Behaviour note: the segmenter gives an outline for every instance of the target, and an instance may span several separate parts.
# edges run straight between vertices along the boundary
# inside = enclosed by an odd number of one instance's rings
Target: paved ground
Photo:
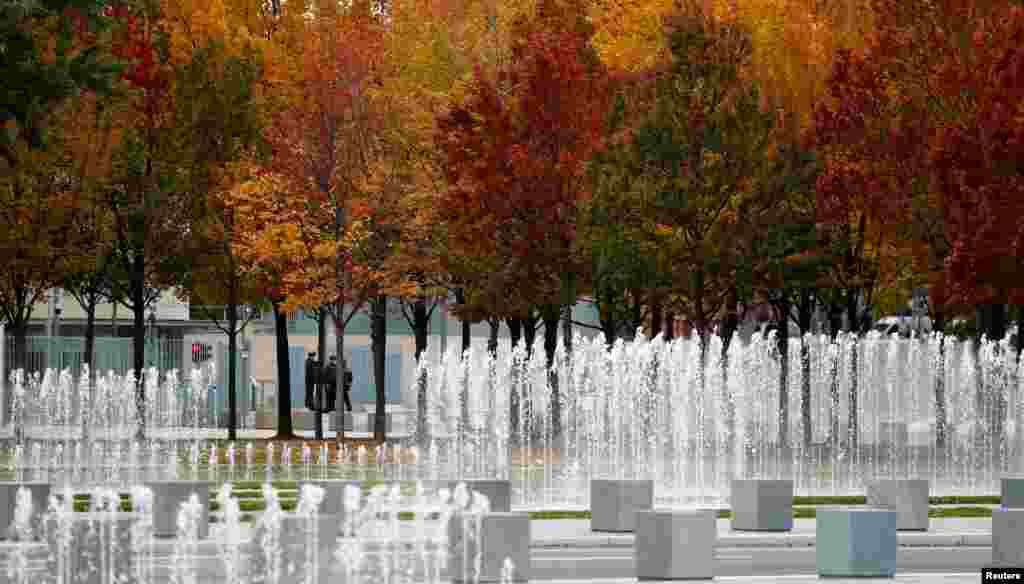
[[[539,520],[531,522],[532,540],[531,552],[532,580],[550,582],[634,582],[633,538],[632,534],[595,534],[589,530],[589,520]],[[980,582],[980,572],[991,560],[990,519],[933,519],[929,533],[899,533],[898,572],[903,575],[895,582]],[[728,520],[718,520],[718,545],[716,551],[716,577],[723,580],[742,578],[746,582],[805,582],[815,579],[814,520],[797,519],[791,533],[739,533],[731,531]],[[202,582],[221,582],[225,576],[215,541],[211,538],[202,542],[196,552]],[[175,540],[162,538],[156,542],[154,550],[156,573],[167,574],[173,562]],[[415,528],[414,522],[400,522],[400,530],[411,536]],[[0,557],[7,557],[14,544],[0,542]],[[0,562],[0,582],[4,581],[6,562]],[[243,539],[251,538],[251,528],[243,525]],[[216,524],[211,526],[214,537],[223,526]],[[830,584],[844,581],[829,579]]]
[[[536,520],[531,522],[532,548],[575,548],[579,547],[632,548],[634,539],[633,534],[596,533],[591,531],[589,520]],[[929,532],[898,532],[898,539],[901,547],[991,547],[991,518],[931,518]],[[785,533],[732,532],[730,519],[718,519],[718,547],[767,547],[772,548],[813,547],[816,519],[795,519],[793,531]]]

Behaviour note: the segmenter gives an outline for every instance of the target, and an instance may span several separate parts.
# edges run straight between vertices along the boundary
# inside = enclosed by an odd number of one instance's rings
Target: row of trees
[[[9,37],[0,66],[11,83],[0,104],[5,123],[0,242],[7,258],[0,290],[0,314],[15,336],[19,364],[31,307],[50,286],[63,285],[89,310],[105,297],[123,303],[135,317],[135,372],[142,370],[145,311],[163,288],[177,287],[196,305],[223,305],[231,355],[249,314],[239,307],[265,302],[277,316],[279,379],[288,380],[286,316],[301,307],[320,319],[320,354],[326,354],[327,325],[335,326],[336,354],[344,354],[344,330],[357,310],[371,311],[377,387],[382,387],[386,310],[394,298],[416,333],[416,355],[422,354],[436,298],[453,291],[468,344],[468,322],[487,321],[495,348],[501,323],[530,344],[541,330],[549,364],[577,297],[594,301],[608,343],[649,322],[654,333],[682,316],[705,342],[714,326],[729,344],[747,305],[770,304],[781,321],[779,350],[788,351],[788,318],[806,333],[816,306],[826,308],[832,330],[867,330],[874,310],[892,311],[917,287],[929,288],[931,316],[938,327],[978,307],[981,333],[1001,337],[1024,290],[1014,277],[1024,262],[1020,157],[1024,13],[1013,2],[989,0],[680,1],[524,0],[514,3],[408,0],[300,1],[78,0],[3,8]],[[282,438],[291,434],[287,393],[279,401]],[[235,427],[234,371],[229,371],[230,428]],[[380,391],[376,427],[383,437],[384,406]]]

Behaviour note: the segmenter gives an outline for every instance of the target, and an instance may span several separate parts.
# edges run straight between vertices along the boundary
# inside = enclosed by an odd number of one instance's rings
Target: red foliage
[[[439,120],[437,142],[445,156],[445,169],[449,188],[438,197],[441,215],[448,224],[453,253],[488,258],[504,266],[514,262],[522,278],[557,278],[572,267],[577,203],[589,196],[584,175],[586,161],[601,147],[608,102],[606,71],[584,61],[585,40],[571,32],[543,30],[529,33],[514,45],[512,65],[491,81],[478,70],[466,103],[453,105],[449,113]]]
[[[933,290],[941,293],[934,304],[967,305],[1019,297],[1009,276],[1020,269],[1022,198],[1020,174],[1022,112],[1021,7],[973,0],[875,0],[876,30],[861,50],[838,53],[825,100],[817,107],[808,141],[817,148],[824,166],[817,184],[819,217],[825,224],[840,225],[863,213],[874,232],[888,238],[915,219],[907,212],[923,204],[933,207],[944,219],[944,234],[930,234],[921,244],[934,247],[926,257],[946,257],[945,273],[931,273]]]
[[[1020,162],[1024,157],[1024,8],[1005,5],[984,16],[975,16],[977,25],[971,48],[973,58],[951,58],[944,61],[934,75],[936,85],[973,96],[974,104],[968,115],[942,125],[936,132],[931,145],[932,185],[944,198],[946,235],[954,249],[946,263],[952,297],[962,302],[1024,302],[1024,285],[1019,278],[1024,266],[1024,171]]]

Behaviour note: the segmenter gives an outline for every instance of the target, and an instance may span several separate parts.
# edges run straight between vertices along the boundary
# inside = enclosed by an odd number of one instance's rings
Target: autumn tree
[[[207,46],[194,50],[190,61],[179,70],[176,84],[180,137],[186,160],[182,190],[190,202],[190,236],[184,243],[179,270],[188,296],[228,338],[228,439],[235,439],[237,424],[237,376],[238,336],[254,315],[253,311],[239,313],[243,305],[256,303],[260,300],[258,282],[251,276],[252,270],[236,254],[231,244],[239,227],[235,207],[225,203],[225,196],[239,178],[231,174],[233,162],[257,146],[260,136],[259,117],[261,106],[254,91],[259,71],[257,57],[251,50],[239,55],[229,54],[221,43],[212,40]],[[210,311],[211,305],[224,306],[224,312]]]
[[[1000,3],[970,2],[948,2],[951,18],[968,18],[974,27],[971,43],[959,44],[951,31],[941,40],[942,56],[933,69],[932,81],[942,96],[969,95],[965,115],[940,121],[928,154],[932,186],[943,200],[944,234],[951,247],[944,271],[951,302],[982,305],[982,332],[995,339],[1004,336],[1007,320],[1005,304],[1024,304],[1024,290],[1017,277],[1024,264],[1024,233],[1018,220],[1024,208],[1024,181],[1019,165],[1024,125],[1021,121],[1021,75],[1024,53],[1021,49],[1024,32],[1024,13],[1020,6]],[[1018,334],[1018,354],[1022,335]]]
[[[81,305],[86,317],[82,363],[91,367],[91,373],[96,374],[94,363],[96,311],[100,303],[111,301],[111,269],[113,249],[112,216],[105,199],[107,189],[112,188],[109,179],[113,173],[114,151],[118,143],[117,119],[111,112],[117,112],[118,107],[105,107],[105,97],[91,92],[84,92],[73,100],[73,107],[64,113],[61,125],[60,146],[68,161],[69,187],[75,198],[73,227],[69,232],[72,242],[67,248],[60,264],[63,273],[62,288]]]
[[[0,136],[0,156],[9,168],[15,167],[21,159],[22,147],[38,148],[46,145],[47,122],[53,121],[52,115],[62,103],[83,91],[109,94],[122,65],[112,53],[111,28],[117,16],[106,2],[99,0],[70,1],[59,0],[51,2],[6,2],[0,5],[0,37],[4,46],[0,53],[0,78],[5,79],[0,95],[0,124],[5,130]]]
[[[513,62],[492,81],[478,70],[466,101],[456,102],[439,123],[438,145],[446,155],[447,189],[440,194],[438,203],[448,230],[448,248],[470,269],[490,265],[497,269],[485,274],[504,291],[505,306],[527,306],[527,299],[544,308],[545,344],[549,365],[553,362],[559,318],[570,274],[580,272],[580,258],[573,253],[579,202],[590,196],[584,166],[600,145],[607,106],[603,68],[583,62],[586,39],[573,32],[541,29],[524,35],[514,47]],[[477,294],[489,294],[488,289],[479,288]],[[506,315],[497,307],[491,314]]]
[[[68,176],[58,153],[29,148],[27,144],[21,144],[16,150],[17,159],[21,161],[12,171],[0,178],[0,250],[4,258],[3,274],[0,280],[0,318],[12,332],[14,344],[12,369],[24,369],[27,365],[27,329],[34,305],[42,299],[50,288],[59,285],[62,279],[61,260],[69,240],[75,201],[68,188]]]

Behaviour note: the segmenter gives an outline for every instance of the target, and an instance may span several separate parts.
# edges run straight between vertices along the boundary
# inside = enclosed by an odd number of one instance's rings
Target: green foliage
[[[14,144],[19,138],[34,148],[45,147],[46,139],[44,121],[57,105],[85,89],[107,95],[122,66],[111,56],[106,34],[113,23],[112,18],[101,14],[107,3],[97,0],[51,0],[46,2],[5,2],[0,5],[0,80],[0,122],[4,118],[13,119],[14,124],[6,127],[4,144],[0,144],[0,153],[13,165],[16,159]],[[49,39],[54,40],[52,53],[47,55],[46,44]],[[87,41],[84,33],[100,41]]]

